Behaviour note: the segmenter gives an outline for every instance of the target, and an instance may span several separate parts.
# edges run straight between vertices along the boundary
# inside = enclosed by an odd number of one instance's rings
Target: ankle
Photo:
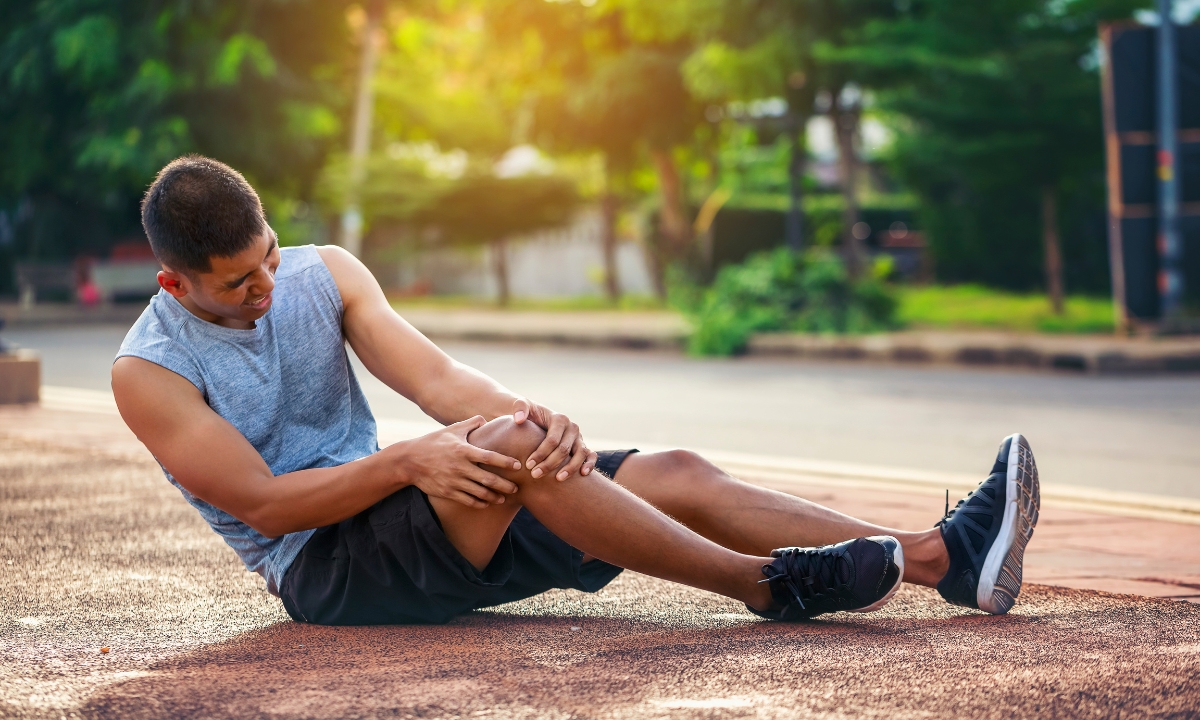
[[[765,560],[769,563],[769,558],[756,559],[751,576],[751,585],[745,589],[745,596],[738,598],[754,609],[760,611],[767,611],[775,608],[776,604],[768,582],[759,582],[765,579],[762,569]]]
[[[912,533],[906,533],[900,539],[904,550],[905,560],[905,582],[933,587],[944,577],[949,568],[949,557],[939,528],[934,528],[927,531]]]

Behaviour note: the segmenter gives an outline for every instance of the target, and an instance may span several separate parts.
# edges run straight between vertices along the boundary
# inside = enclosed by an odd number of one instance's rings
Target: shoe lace
[[[942,526],[951,519],[958,510],[975,494],[974,491],[971,492],[957,503],[952,510],[949,505],[949,489],[946,490],[945,510],[942,519],[937,522],[934,527],[938,527]]]
[[[816,548],[787,548],[779,551],[783,567],[779,572],[774,564],[764,565],[764,572],[777,572],[758,583],[775,583],[783,585],[794,598],[801,608],[806,609],[805,599],[813,600],[828,594],[845,590],[849,584],[841,579],[839,570],[844,561],[845,552],[841,550],[832,550]]]

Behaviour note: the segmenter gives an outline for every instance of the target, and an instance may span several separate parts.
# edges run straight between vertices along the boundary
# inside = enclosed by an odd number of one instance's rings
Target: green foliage
[[[870,278],[851,283],[842,260],[828,251],[814,249],[800,255],[784,248],[771,252],[756,254],[742,264],[723,268],[710,288],[701,290],[676,281],[672,301],[692,318],[693,332],[689,339],[689,352],[700,355],[729,355],[743,351],[750,335],[757,332],[865,333],[893,328],[896,305],[894,291],[883,282],[890,270],[886,263],[878,264]]]
[[[578,196],[573,183],[568,179],[551,175],[532,175],[502,178],[489,174],[472,174],[455,181],[446,192],[417,214],[417,221],[441,228],[450,244],[477,245],[568,223],[578,202]]]
[[[889,112],[897,127],[892,167],[898,180],[921,199],[920,222],[930,240],[939,279],[980,282],[1019,290],[1040,284],[1042,273],[1040,192],[1048,186],[1058,193],[1067,267],[1090,262],[1090,255],[1103,252],[1103,239],[1093,234],[1081,242],[1091,220],[1103,214],[1103,165],[1098,66],[1094,52],[1097,21],[1131,16],[1132,10],[1150,4],[1141,0],[1009,0],[1005,2],[965,3],[954,0],[913,0],[863,26],[841,48],[823,41],[816,52],[826,62],[843,65],[863,83],[876,89],[880,108]],[[1108,280],[1102,274],[1080,289],[1104,292]]]
[[[990,289],[974,284],[952,286],[935,286],[902,288],[899,293],[898,320],[907,326],[922,327],[972,329],[996,329],[1031,332],[1076,333],[1112,333],[1114,326],[1112,300],[1103,298],[1072,296],[1066,298],[1064,314],[1055,316],[1047,296],[1040,294],[1017,294]]]
[[[262,194],[271,221],[294,239],[303,227],[319,227],[314,218],[302,223],[312,186],[331,142],[339,136],[345,104],[344,82],[356,56],[345,18],[347,2],[324,0],[248,3],[231,0],[56,0],[54,2],[0,2],[0,226],[0,292],[7,290],[13,259],[66,260],[77,254],[103,255],[112,243],[141,236],[138,202],[155,173],[168,161],[188,151],[211,155],[240,169]]]

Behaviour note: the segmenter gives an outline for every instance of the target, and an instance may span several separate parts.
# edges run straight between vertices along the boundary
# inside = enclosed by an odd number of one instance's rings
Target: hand
[[[467,506],[480,509],[504,502],[505,495],[515,493],[518,489],[515,484],[484,469],[480,465],[519,470],[522,464],[516,459],[471,445],[466,438],[469,433],[485,424],[485,419],[480,415],[404,443],[406,468],[414,479],[413,484],[430,496],[453,500]]]
[[[514,421],[519,425],[528,419],[546,431],[547,436],[526,462],[526,467],[531,470],[532,477],[537,478],[558,468],[556,479],[563,482],[577,471],[582,475],[589,475],[597,461],[597,454],[589,449],[584,442],[578,426],[566,416],[524,399],[518,399],[514,404]]]

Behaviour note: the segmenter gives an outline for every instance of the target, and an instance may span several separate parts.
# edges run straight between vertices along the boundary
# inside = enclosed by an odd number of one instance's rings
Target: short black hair
[[[142,200],[142,223],[156,258],[171,269],[191,274],[211,271],[211,256],[231,257],[251,246],[255,238],[268,228],[259,196],[241,174],[224,163],[199,155],[188,155],[172,161],[159,172]]]

